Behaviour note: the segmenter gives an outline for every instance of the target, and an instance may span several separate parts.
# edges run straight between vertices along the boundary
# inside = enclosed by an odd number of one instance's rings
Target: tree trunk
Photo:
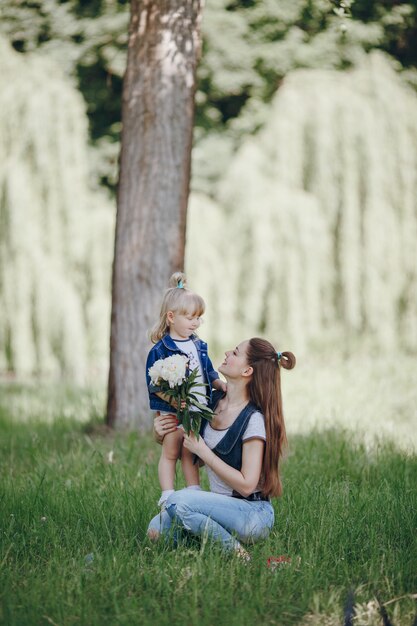
[[[123,124],[112,291],[112,307],[107,422],[111,426],[145,429],[150,427],[148,399],[145,377],[145,361],[150,346],[149,331],[158,318],[160,303],[171,272],[183,268],[184,258],[186,215],[189,189],[196,67],[200,49],[200,22],[203,0],[132,0],[127,67],[124,81],[122,115]]]

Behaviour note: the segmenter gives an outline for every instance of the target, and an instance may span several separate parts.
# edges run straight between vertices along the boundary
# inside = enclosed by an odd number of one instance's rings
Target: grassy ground
[[[194,540],[175,550],[169,545],[151,545],[145,538],[148,520],[155,514],[158,491],[156,468],[159,450],[149,437],[108,433],[98,425],[102,396],[94,392],[75,392],[70,389],[47,390],[11,385],[0,387],[0,624],[27,626],[43,624],[70,625],[200,624],[206,626],[269,624],[336,625],[343,623],[343,608],[349,589],[355,592],[358,625],[380,624],[375,598],[387,603],[386,608],[396,625],[411,626],[417,607],[417,456],[410,451],[403,433],[408,431],[413,442],[414,385],[397,375],[395,396],[380,381],[382,365],[370,368],[367,380],[349,378],[348,368],[327,380],[323,368],[300,378],[306,386],[302,389],[288,377],[285,392],[287,416],[292,415],[290,452],[284,466],[284,496],[274,503],[277,521],[269,540],[250,548],[253,562],[246,566],[233,558],[227,558],[214,546]],[[401,437],[373,443],[352,424],[352,416],[360,417],[366,433],[377,432],[403,401]],[[292,564],[274,569],[266,566],[268,557],[291,555]],[[327,412],[331,419],[318,429],[316,417]],[[322,393],[324,384],[333,384],[334,397]],[[369,406],[364,405],[368,389]]]

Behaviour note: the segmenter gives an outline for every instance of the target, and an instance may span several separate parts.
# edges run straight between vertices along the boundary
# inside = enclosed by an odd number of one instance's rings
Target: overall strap
[[[258,409],[254,404],[248,403],[240,413],[229,429],[225,436],[224,436],[213,450],[223,455],[228,455],[238,442],[241,439],[251,417]]]
[[[249,402],[239,414],[228,430],[226,434],[213,449],[214,452],[218,452],[223,455],[228,454],[242,436],[246,428],[250,418],[258,409],[255,405]],[[213,398],[210,406],[214,411],[220,399],[226,395],[225,392],[217,390],[213,394]],[[200,431],[200,435],[203,436],[207,424],[207,420],[202,420]]]

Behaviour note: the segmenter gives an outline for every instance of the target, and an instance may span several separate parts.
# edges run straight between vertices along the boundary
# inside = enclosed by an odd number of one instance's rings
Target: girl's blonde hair
[[[169,326],[167,320],[167,313],[170,311],[183,315],[202,316],[205,311],[205,303],[202,297],[188,289],[186,286],[186,277],[184,273],[179,272],[175,272],[171,277],[169,281],[169,287],[165,293],[161,306],[159,320],[151,332],[151,342],[156,343],[169,333]]]

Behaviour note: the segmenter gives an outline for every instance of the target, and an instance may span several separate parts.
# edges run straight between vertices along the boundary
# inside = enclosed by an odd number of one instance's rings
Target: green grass
[[[164,544],[152,545],[145,539],[147,523],[156,512],[158,446],[148,437],[107,433],[70,419],[58,419],[49,424],[38,421],[12,422],[3,406],[0,416],[1,530],[0,576],[0,622],[12,626],[29,626],[42,624],[73,625],[197,624],[204,626],[271,624],[342,624],[343,605],[349,589],[354,589],[358,610],[357,624],[379,624],[372,602],[377,595],[384,602],[395,600],[386,607],[398,625],[410,626],[416,609],[417,563],[417,457],[389,445],[370,446],[354,439],[347,431],[319,431],[291,436],[291,450],[284,466],[284,496],[274,503],[277,518],[270,539],[251,548],[252,561],[248,566],[221,553],[217,547],[194,540],[176,549]],[[266,566],[268,556],[291,555],[294,564],[273,571]],[[113,462],[109,464],[109,452],[113,450]]]

